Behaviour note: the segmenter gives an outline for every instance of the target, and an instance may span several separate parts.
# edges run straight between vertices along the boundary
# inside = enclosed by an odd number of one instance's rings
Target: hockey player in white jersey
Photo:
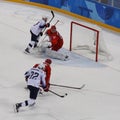
[[[15,111],[18,112],[19,112],[19,108],[26,106],[31,106],[35,104],[35,101],[37,97],[38,92],[40,88],[40,87],[44,90],[46,87],[46,83],[45,78],[46,76],[44,71],[45,67],[43,63],[42,65],[39,65],[39,66],[35,68],[32,68],[24,74],[27,76],[29,76],[27,80],[27,85],[30,92],[29,99],[24,101],[25,102],[16,103],[15,106]]]
[[[30,30],[31,36],[31,42],[30,42],[25,50],[25,53],[30,53],[30,51],[31,49],[36,47],[39,41],[39,36],[42,36],[43,35],[43,31],[42,33],[43,29],[45,29],[47,27],[51,26],[49,25],[51,24],[47,23],[48,18],[46,17],[42,17],[42,19],[32,26]]]

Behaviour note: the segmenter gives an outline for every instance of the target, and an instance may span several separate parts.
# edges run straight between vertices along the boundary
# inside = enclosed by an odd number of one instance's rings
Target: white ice
[[[48,15],[49,19],[51,16],[49,10],[42,9],[35,7],[19,4],[11,3],[0,1],[0,62],[0,100],[0,120],[120,120],[120,38],[119,34],[105,30],[103,30],[104,37],[107,45],[111,54],[112,54],[113,60],[110,61],[100,62],[97,63],[84,57],[70,54],[71,58],[69,61],[62,61],[53,59],[52,70],[51,83],[73,86],[79,87],[83,84],[86,84],[85,88],[81,90],[76,90],[64,88],[55,87],[51,86],[51,90],[52,90],[60,94],[69,93],[65,98],[61,98],[49,92],[44,94],[43,97],[39,95],[36,101],[36,105],[34,107],[22,108],[19,113],[14,113],[13,106],[15,103],[25,101],[29,96],[29,92],[24,89],[26,85],[24,78],[24,72],[30,68],[36,63],[43,62],[46,57],[38,56],[32,56],[24,54],[23,52],[28,43],[30,39],[30,35],[29,30],[32,25],[44,15]],[[65,41],[64,48],[68,49],[69,45],[69,35],[70,23],[73,18],[71,18],[68,16],[63,16],[62,14],[55,12],[55,18],[52,22],[53,25],[59,18],[60,21],[57,27],[61,34],[62,34]]]

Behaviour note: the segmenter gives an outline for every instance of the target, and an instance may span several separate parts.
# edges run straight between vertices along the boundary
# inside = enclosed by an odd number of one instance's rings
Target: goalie
[[[51,28],[47,30],[45,34],[48,36],[49,40],[45,41],[43,41],[41,46],[40,47],[43,53],[44,51],[46,55],[53,58],[65,61],[68,60],[68,56],[64,54],[59,51],[62,47],[64,43],[63,39],[59,32],[57,30],[55,25],[54,25],[52,26],[51,27]]]

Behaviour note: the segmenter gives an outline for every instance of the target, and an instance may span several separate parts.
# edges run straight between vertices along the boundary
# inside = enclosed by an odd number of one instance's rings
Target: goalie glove
[[[45,48],[50,48],[52,44],[50,43],[52,42],[47,41],[46,39],[43,43],[42,41],[42,46]]]

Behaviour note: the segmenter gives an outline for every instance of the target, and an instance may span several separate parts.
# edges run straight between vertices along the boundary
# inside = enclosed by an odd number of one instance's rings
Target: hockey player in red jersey
[[[46,35],[48,36],[49,40],[46,40],[42,42],[41,47],[41,51],[45,52],[45,54],[49,57],[65,61],[68,60],[68,55],[65,54],[60,52],[60,50],[63,46],[64,43],[63,38],[57,30],[55,25],[52,25],[54,26],[50,26],[52,27],[46,31]]]
[[[46,88],[43,90],[46,92],[50,91],[49,90],[50,84],[51,70],[51,66],[50,66],[52,62],[52,60],[50,59],[46,59],[43,63],[45,66],[44,70],[46,75],[45,79],[46,81]],[[37,68],[40,64],[36,64],[32,67],[34,68]]]
[[[49,36],[49,40],[51,43],[51,50],[57,51],[61,48],[62,48],[64,41],[63,43],[63,39],[59,32],[56,30],[56,26],[52,25],[54,26],[51,26],[51,28],[47,30],[46,34]]]

